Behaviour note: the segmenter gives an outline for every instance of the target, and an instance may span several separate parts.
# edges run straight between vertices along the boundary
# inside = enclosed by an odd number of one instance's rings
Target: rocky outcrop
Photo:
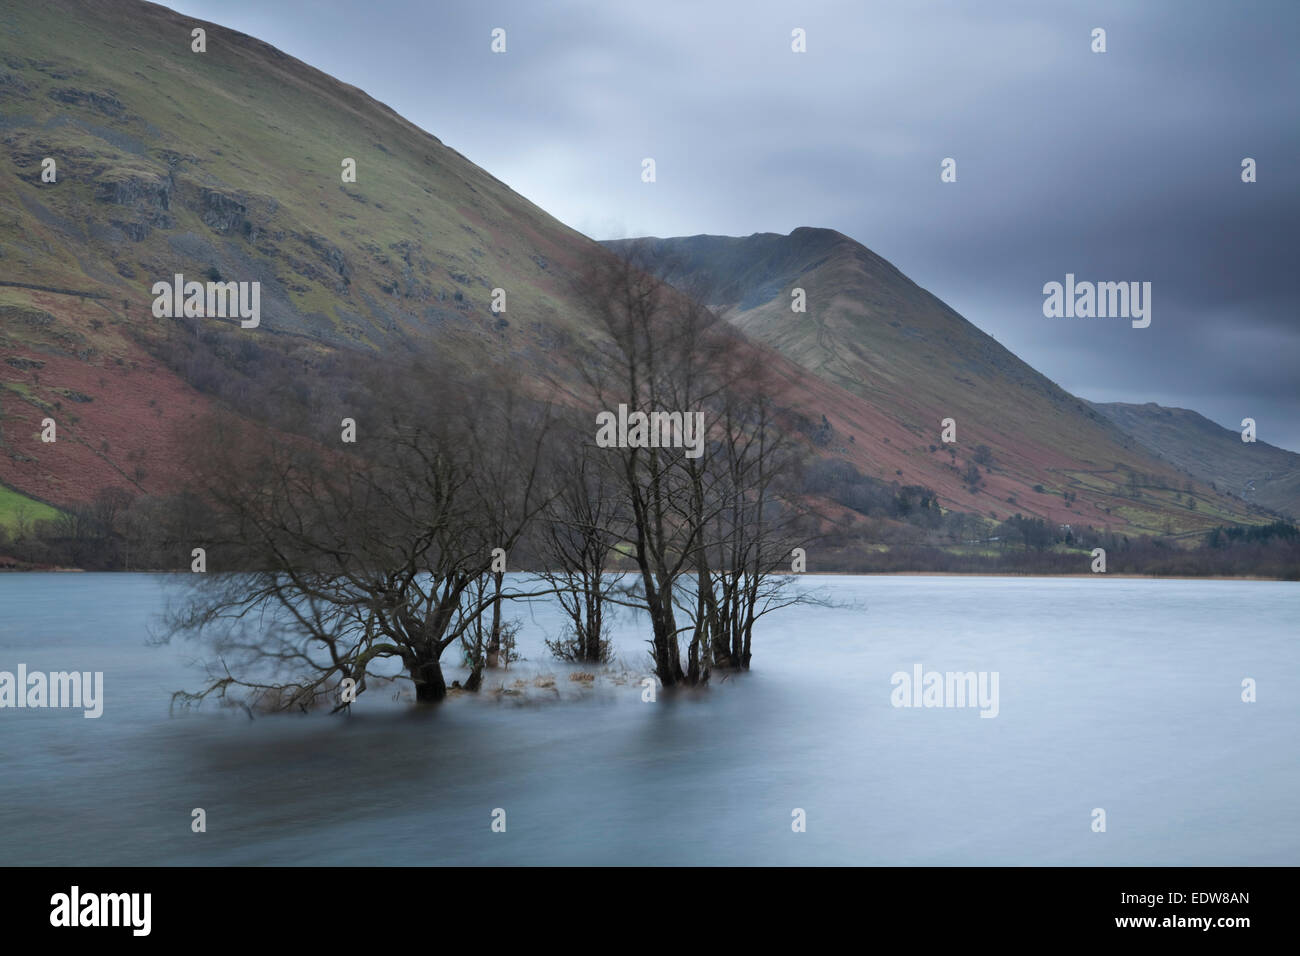
[[[203,222],[219,234],[241,234],[252,237],[252,226],[247,217],[247,205],[236,197],[212,188],[202,188],[200,196],[200,215]]]
[[[108,90],[100,91],[79,89],[67,87],[51,90],[48,95],[58,102],[90,109],[107,116],[120,117],[125,113],[125,108],[114,91]]]
[[[95,185],[95,200],[109,204],[163,211],[169,210],[172,188],[170,178],[137,170],[110,170],[99,177]]]

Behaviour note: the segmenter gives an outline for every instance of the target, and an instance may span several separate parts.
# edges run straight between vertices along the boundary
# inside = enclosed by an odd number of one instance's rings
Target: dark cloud
[[[1300,4],[1183,2],[1048,4],[1037,2],[836,3],[776,2],[537,3],[178,0],[176,8],[258,36],[384,101],[567,223],[596,238],[788,231],[803,224],[833,227],[869,246],[1061,385],[1089,399],[1166,403],[1195,409],[1230,428],[1249,415],[1261,423],[1260,439],[1300,451],[1298,273],[1294,264],[1300,208],[1294,165],[1300,152],[1298,111]],[[1068,272],[1082,279],[1152,281],[1153,322],[1141,331],[1120,320],[1047,320],[1041,312],[1043,284]],[[958,183],[940,184],[939,162],[949,155],[958,161]],[[1240,183],[1240,161],[1248,155],[1259,163],[1259,183]],[[640,162],[654,156],[659,180],[652,186],[640,182]],[[508,53],[488,51],[493,27],[507,29]],[[793,27],[807,30],[808,53],[789,52]],[[1107,29],[1107,54],[1089,51],[1092,28]]]

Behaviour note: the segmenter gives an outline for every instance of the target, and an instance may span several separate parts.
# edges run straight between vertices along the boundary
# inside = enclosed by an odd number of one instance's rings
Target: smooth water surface
[[[614,635],[621,661],[588,690],[548,657],[542,642],[560,626],[553,605],[515,606],[524,661],[488,678],[488,692],[449,700],[433,714],[414,714],[395,696],[402,683],[364,695],[351,716],[248,717],[215,708],[169,717],[170,692],[198,687],[200,645],[147,643],[174,578],[132,574],[0,574],[0,669],[104,671],[105,705],[99,720],[60,710],[0,709],[0,865],[31,864],[1112,864],[1300,864],[1300,585],[1276,582],[899,576],[802,578],[835,605],[788,608],[760,622],[752,672],[695,692],[642,701],[641,677],[648,672],[645,620],[625,614]],[[890,677],[919,663],[925,670],[997,672],[1000,713],[990,720],[971,708],[895,708]],[[528,684],[527,698],[491,693],[518,680]],[[206,809],[207,833],[191,833],[191,810]],[[1258,702],[1241,702],[1244,678],[1256,680]],[[806,811],[807,831],[791,832],[793,809]],[[1094,807],[1107,813],[1107,832],[1092,832]],[[506,833],[490,830],[495,808],[506,810]],[[534,686],[542,674],[556,677],[556,691]]]

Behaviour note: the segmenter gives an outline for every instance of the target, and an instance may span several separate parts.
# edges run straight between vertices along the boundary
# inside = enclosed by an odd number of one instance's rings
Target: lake
[[[173,578],[138,574],[0,574],[0,671],[103,671],[103,715],[89,720],[78,710],[0,708],[0,865],[283,864],[557,864],[1300,865],[1300,585],[1282,582],[908,576],[803,576],[833,606],[791,607],[759,622],[752,671],[699,690],[642,701],[641,677],[649,672],[645,620],[624,613],[613,634],[620,660],[592,685],[567,679],[576,668],[550,660],[542,641],[559,629],[557,609],[546,600],[512,607],[525,660],[488,675],[483,693],[452,698],[431,714],[413,712],[394,696],[403,683],[365,693],[350,716],[247,716],[213,707],[169,717],[170,693],[199,686],[196,643],[148,644]],[[894,707],[911,696],[893,678],[917,670],[995,677],[996,717],[982,717],[978,706]],[[206,811],[206,833],[191,832],[192,809]],[[1242,702],[1242,681],[1255,680],[1257,702]],[[491,829],[496,809],[505,810],[505,833]],[[1105,810],[1105,832],[1094,832],[1094,809]],[[795,809],[803,810],[806,832],[792,831]]]

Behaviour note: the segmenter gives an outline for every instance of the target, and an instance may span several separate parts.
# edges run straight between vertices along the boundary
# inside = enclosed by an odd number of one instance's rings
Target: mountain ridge
[[[0,137],[9,158],[0,176],[0,387],[0,482],[57,506],[85,502],[104,486],[153,495],[176,487],[169,436],[218,404],[257,416],[260,404],[281,403],[321,422],[334,421],[348,399],[339,354],[385,355],[432,346],[468,365],[488,351],[530,376],[547,368],[569,337],[597,334],[570,286],[586,261],[610,250],[565,225],[378,100],[252,37],[139,0],[52,0],[40,6],[0,5]],[[1203,489],[1197,514],[1185,515],[1169,493],[1182,476],[1124,436],[1105,416],[1061,390],[871,250],[835,230],[802,227],[787,236],[699,237],[677,279],[707,279],[729,321],[770,358],[788,408],[808,422],[819,452],[891,485],[924,484],[937,490],[945,507],[997,519],[1016,513],[1139,533],[1160,533],[1176,516],[1179,533],[1195,533],[1218,521],[1258,521],[1244,503]],[[150,285],[175,274],[262,282],[263,318],[255,333],[202,321],[152,318]],[[789,284],[808,285],[809,315],[789,321]],[[59,447],[40,442],[40,422],[51,414],[59,418]],[[1063,442],[1049,432],[1062,424],[1087,430],[1088,442]],[[941,418],[958,419],[958,442],[940,447]],[[1121,495],[1126,473],[1141,473],[1155,482]],[[190,29],[207,29],[207,53],[191,52]],[[860,516],[842,508],[832,512],[848,526],[865,529]],[[45,158],[58,160],[57,182],[40,180]],[[344,158],[357,160],[356,183],[339,177]],[[497,287],[509,291],[504,313],[490,308]]]
[[[871,475],[884,479],[909,477],[935,488],[953,508],[1005,516],[1006,506],[1065,525],[1083,514],[1100,525],[1125,526],[1151,534],[1195,532],[1210,520],[1248,520],[1249,508],[1198,482],[1193,475],[1157,455],[1084,400],[1065,391],[873,251],[836,230],[804,226],[785,234],[606,240],[605,246],[626,255],[636,248],[651,261],[667,281],[696,292],[751,338],[770,346],[812,374],[854,393],[902,431],[863,422],[877,452],[890,445]],[[962,481],[976,445],[989,448],[992,459],[978,482]],[[956,421],[957,442],[945,445],[939,439],[943,419]],[[807,314],[791,310],[800,289],[805,297]]]
[[[1294,520],[1300,516],[1300,455],[1260,440],[1243,442],[1240,432],[1219,425],[1196,411],[1152,402],[1142,404],[1111,402],[1090,404],[1160,457],[1197,477],[1243,499],[1269,509]]]

